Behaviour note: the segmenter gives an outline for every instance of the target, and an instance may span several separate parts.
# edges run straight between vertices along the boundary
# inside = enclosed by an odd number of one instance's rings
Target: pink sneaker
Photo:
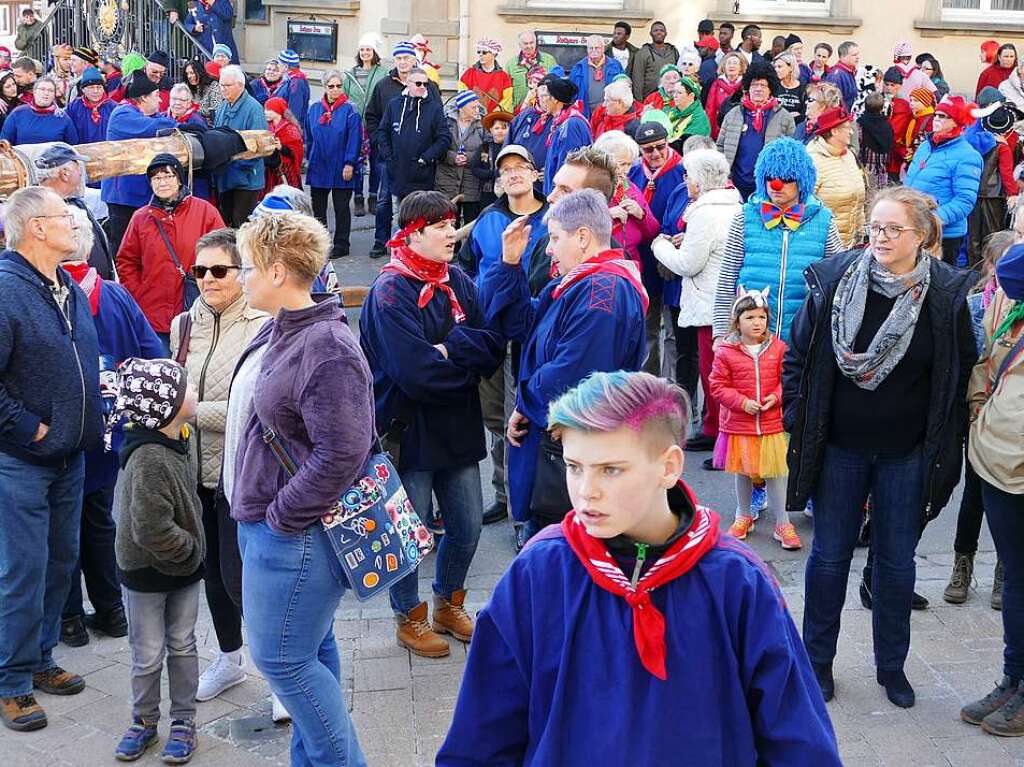
[[[774,529],[773,538],[781,543],[782,548],[786,550],[798,550],[802,548],[802,543],[792,523],[787,523],[782,525],[777,525]]]
[[[749,516],[742,515],[737,517],[727,532],[738,540],[744,540],[747,536],[755,527],[755,522],[753,518]]]

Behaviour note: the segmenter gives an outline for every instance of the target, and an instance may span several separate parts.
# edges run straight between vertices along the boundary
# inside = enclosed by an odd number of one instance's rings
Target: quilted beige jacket
[[[192,326],[186,361],[186,366],[190,381],[198,393],[197,424],[197,437],[201,484],[210,490],[217,487],[221,470],[229,386],[236,363],[249,343],[270,317],[266,313],[250,308],[243,293],[219,315],[200,297],[191,308]],[[171,357],[176,357],[181,338],[181,314],[172,321],[170,333]]]
[[[808,145],[807,150],[817,170],[817,178],[814,193],[832,212],[844,248],[856,247],[862,241],[865,222],[865,179],[857,163],[855,153],[850,149],[839,156],[824,138],[817,137]]]

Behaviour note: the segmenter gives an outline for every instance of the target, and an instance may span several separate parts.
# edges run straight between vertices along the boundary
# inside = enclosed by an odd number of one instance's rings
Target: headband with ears
[[[768,298],[770,290],[770,286],[766,286],[763,290],[753,290],[747,291],[743,285],[739,285],[737,296],[732,308],[733,314],[735,314],[738,304],[745,299],[749,299],[753,301],[755,308],[769,309]]]

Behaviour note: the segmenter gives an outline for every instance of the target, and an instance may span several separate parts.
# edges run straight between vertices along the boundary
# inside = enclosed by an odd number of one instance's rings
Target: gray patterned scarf
[[[894,275],[877,261],[868,247],[859,259],[853,262],[841,278],[834,297],[831,321],[834,352],[839,371],[862,389],[875,390],[901,361],[908,348],[930,284],[930,255],[922,253],[914,269],[905,275]],[[865,351],[858,353],[852,349],[863,321],[868,290],[896,300],[891,310]]]

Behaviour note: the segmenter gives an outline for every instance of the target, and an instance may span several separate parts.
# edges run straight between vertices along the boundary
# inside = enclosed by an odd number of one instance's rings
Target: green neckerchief
[[[992,341],[993,343],[1002,336],[1009,332],[1014,325],[1019,321],[1024,320],[1024,301],[1018,300],[1009,311],[993,335]]]

